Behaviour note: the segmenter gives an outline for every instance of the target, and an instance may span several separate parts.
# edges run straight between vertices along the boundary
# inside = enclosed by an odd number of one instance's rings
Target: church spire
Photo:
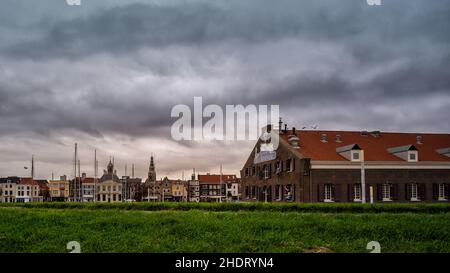
[[[156,181],[156,173],[154,161],[153,155],[152,155],[150,160],[150,164],[149,168],[148,177],[149,181]]]

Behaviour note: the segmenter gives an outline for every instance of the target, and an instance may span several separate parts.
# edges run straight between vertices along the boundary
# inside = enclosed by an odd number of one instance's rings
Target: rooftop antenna
[[[135,171],[134,164],[132,164],[132,178],[134,178]]]
[[[125,164],[125,176],[127,176],[127,164]]]

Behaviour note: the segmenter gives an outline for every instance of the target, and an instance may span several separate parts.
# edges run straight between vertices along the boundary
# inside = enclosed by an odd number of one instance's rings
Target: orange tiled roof
[[[33,178],[29,177],[22,177],[24,178],[20,178],[20,182],[17,184],[26,185],[36,185],[38,184]]]
[[[83,179],[82,183],[90,183],[94,184],[95,183],[95,179],[90,177],[87,177]]]
[[[332,131],[310,130],[296,130],[296,136],[300,139],[298,141],[300,148],[297,149],[303,156],[312,160],[327,161],[348,161],[335,151],[338,148],[353,144],[357,144],[364,152],[365,161],[403,161],[400,158],[390,153],[387,149],[409,145],[413,145],[417,148],[419,161],[433,161],[450,162],[450,157],[438,153],[436,150],[450,147],[450,134],[414,133],[408,133],[380,132],[379,137],[375,137],[369,132],[365,136],[359,131]],[[292,131],[289,131],[281,135],[281,138],[287,141],[289,135],[292,135]],[[327,142],[322,142],[321,138],[324,133],[327,137]],[[417,136],[421,136],[421,144],[417,144]],[[340,135],[341,142],[336,142],[336,135]]]
[[[220,182],[220,174],[218,175],[212,174],[214,175],[208,174],[206,175],[198,175],[198,179],[200,184],[219,184]],[[222,182],[225,183],[228,181],[237,179],[236,175],[231,175],[223,174],[222,177]]]

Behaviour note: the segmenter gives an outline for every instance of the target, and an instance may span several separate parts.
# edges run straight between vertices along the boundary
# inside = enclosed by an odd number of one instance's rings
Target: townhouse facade
[[[172,201],[180,202],[184,202],[187,201],[187,183],[181,180],[171,180],[171,187],[172,197]]]
[[[122,176],[121,180],[122,186],[122,194],[124,201],[128,201],[133,202],[142,200],[142,179],[140,178],[132,178],[129,176]]]
[[[233,180],[227,181],[225,182],[226,186],[226,200],[229,201],[239,201],[241,196],[240,187],[240,180],[236,178]]]
[[[375,131],[332,131],[287,129],[287,126],[278,133],[271,133],[271,138],[258,141],[241,171],[243,191],[243,200],[252,201],[283,202],[360,202],[364,201],[371,202],[447,202],[450,182],[450,134],[406,133],[391,133]],[[274,138],[279,143],[277,149],[270,150]],[[268,132],[272,131],[269,125]]]
[[[187,197],[189,202],[200,202],[200,186],[198,178],[197,180],[194,172],[191,177],[191,181],[190,179],[187,183]]]
[[[198,178],[200,190],[200,202],[219,202],[226,201],[227,192],[226,194],[227,181],[231,182],[232,181],[237,181],[236,175],[222,174],[223,175],[217,174],[211,174],[207,173],[206,175],[198,175]]]
[[[17,186],[20,181],[20,177],[8,177],[4,178],[0,178],[0,202],[5,203],[12,203],[16,202],[17,190]]]
[[[82,202],[94,202],[95,200],[95,189],[96,183],[95,178],[90,177],[86,177],[86,173],[82,175],[81,184],[81,190]]]
[[[69,200],[69,181],[68,181],[66,176],[62,176],[61,175],[60,180],[50,180],[48,183],[49,190],[50,196],[51,201],[55,201],[64,202]]]
[[[41,194],[40,186],[39,185],[34,179],[30,177],[25,177],[27,178],[20,178],[20,180],[17,185],[17,189],[16,202],[19,203],[39,202],[43,202],[43,197]]]

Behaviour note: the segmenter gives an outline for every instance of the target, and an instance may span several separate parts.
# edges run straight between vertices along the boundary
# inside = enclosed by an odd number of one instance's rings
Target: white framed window
[[[352,157],[352,161],[360,162],[358,161],[362,160],[360,158],[360,151],[358,151],[352,150],[351,153]]]
[[[334,200],[334,188],[332,184],[325,184],[324,191],[324,202],[333,202]]]
[[[419,201],[418,190],[418,185],[416,183],[412,183],[411,185],[410,183],[410,200],[413,201]]]
[[[418,152],[416,151],[409,151],[408,154],[408,161],[411,162],[417,162],[418,160]]]
[[[269,167],[266,165],[264,168],[264,179],[268,179],[269,177]]]
[[[441,201],[447,201],[446,196],[445,188],[445,184],[439,184],[438,187],[438,200]]]
[[[361,193],[361,184],[354,184],[353,189],[354,197],[353,195],[354,200],[352,201],[356,202],[360,202],[362,200]]]
[[[390,201],[392,200],[391,195],[391,185],[387,183],[382,185],[382,200],[385,201]]]

